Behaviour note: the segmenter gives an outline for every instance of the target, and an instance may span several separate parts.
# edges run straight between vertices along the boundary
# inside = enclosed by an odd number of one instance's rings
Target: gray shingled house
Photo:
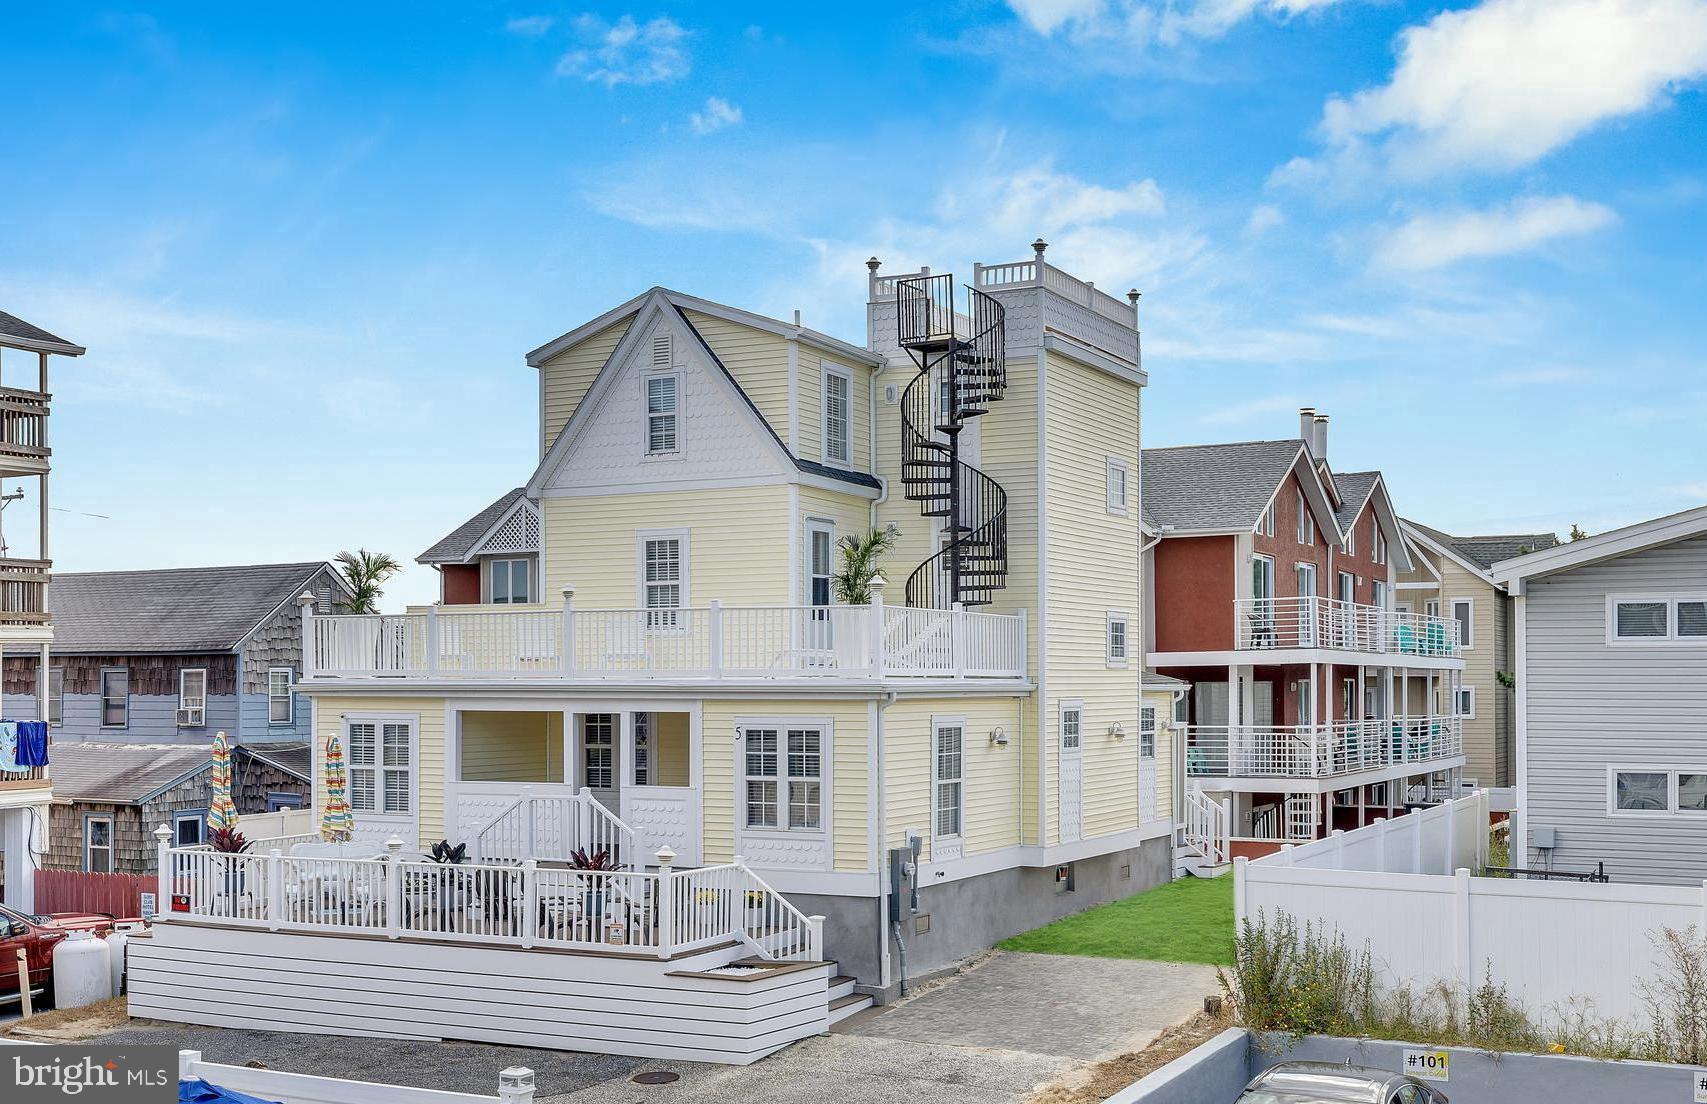
[[[212,756],[207,746],[87,743],[56,744],[53,757],[54,800],[50,810],[49,852],[42,865],[52,869],[144,874],[156,869],[156,842],[152,833],[160,823],[172,827],[176,846],[202,843],[211,795]],[[240,818],[247,814],[306,807],[311,801],[311,748],[307,742],[233,748],[233,798]]]
[[[54,575],[46,598],[55,624],[48,679],[48,716],[55,745],[86,739],[105,743],[194,744],[203,749],[220,729],[240,743],[307,741],[310,717],[294,689],[301,670],[301,612],[296,600],[305,592],[317,595],[319,611],[330,612],[349,596],[339,573],[327,562],[298,563]],[[37,719],[37,660],[8,653],[4,668],[4,709],[7,720]]]

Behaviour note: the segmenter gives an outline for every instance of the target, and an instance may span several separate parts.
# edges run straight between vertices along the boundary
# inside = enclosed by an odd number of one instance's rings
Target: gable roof
[[[1560,544],[1555,533],[1546,533],[1456,536],[1409,519],[1402,519],[1407,533],[1423,545],[1451,558],[1467,571],[1491,579],[1490,570],[1494,563]]]
[[[423,564],[464,563],[475,546],[526,493],[526,487],[517,487],[507,492],[452,531],[416,558],[416,562]]]
[[[1497,582],[1521,584],[1522,580],[1580,567],[1666,544],[1707,534],[1707,506],[1701,506],[1576,541],[1568,542],[1495,563],[1489,572]]]
[[[1283,481],[1307,452],[1302,440],[1273,440],[1147,449],[1141,453],[1144,517],[1157,527],[1189,532],[1244,532],[1255,528]],[[1308,480],[1305,487],[1313,486],[1318,512],[1326,512],[1331,522],[1331,508],[1318,480]]]
[[[55,741],[50,753],[55,800],[94,801],[120,804],[139,804],[212,768],[211,741],[205,744],[131,744]],[[310,747],[305,743],[258,751],[241,744],[233,745],[234,769],[240,778],[246,757],[254,757],[309,782],[309,772],[294,765],[295,759],[306,760]]]
[[[1335,513],[1342,531],[1349,532],[1381,479],[1381,473],[1377,471],[1336,473],[1333,478],[1341,499]]]
[[[0,311],[0,344],[29,349],[72,356],[83,355],[85,349],[4,311]]]
[[[830,466],[796,457],[686,313],[686,306],[700,311],[710,306],[727,313],[732,309],[654,287],[634,309],[638,312],[651,308],[683,325],[721,377],[787,463],[801,473],[871,490],[881,490],[882,484],[874,475]],[[600,369],[587,392],[563,426],[523,490],[530,497],[538,498],[551,474],[561,465],[573,440],[592,417],[596,404],[611,387],[614,376],[639,343],[642,328],[637,317]],[[550,356],[568,345],[554,343],[530,354],[530,364],[536,356]],[[607,326],[614,318],[609,314],[594,321]],[[589,332],[590,323],[570,334]],[[874,355],[859,349],[863,361]]]
[[[184,653],[231,650],[282,604],[295,600],[318,573],[331,567],[325,561],[299,563],[111,572],[54,574],[47,588],[47,605],[54,627],[54,653]]]

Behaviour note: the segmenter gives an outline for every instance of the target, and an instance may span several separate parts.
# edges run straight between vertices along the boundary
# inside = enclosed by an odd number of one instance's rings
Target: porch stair
[[[1197,848],[1185,843],[1176,843],[1173,849],[1174,871],[1174,878],[1188,877],[1209,878],[1221,877],[1230,872],[1232,868],[1230,862],[1216,862],[1203,855]]]
[[[860,1012],[874,1006],[873,995],[855,992],[855,978],[845,975],[839,975],[831,978],[828,984],[828,1023],[832,1027]]]

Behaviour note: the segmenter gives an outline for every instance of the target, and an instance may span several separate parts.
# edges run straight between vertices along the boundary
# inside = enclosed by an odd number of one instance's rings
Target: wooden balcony
[[[46,792],[51,790],[51,783],[48,766],[33,766],[14,772],[0,772],[0,793],[10,793],[23,790],[39,790]]]
[[[48,470],[51,451],[47,444],[47,422],[51,397],[46,393],[0,386],[0,471],[38,474]]]
[[[45,597],[51,564],[50,560],[39,560],[6,558],[0,560],[0,627],[15,625],[35,626],[47,624],[51,618],[45,607]]]

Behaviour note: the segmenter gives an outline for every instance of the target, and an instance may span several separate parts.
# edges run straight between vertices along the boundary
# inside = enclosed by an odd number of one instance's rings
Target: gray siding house
[[[327,562],[54,575],[46,599],[56,627],[45,690],[51,738],[56,744],[82,740],[113,744],[205,744],[220,730],[242,743],[294,743],[310,739],[310,711],[295,689],[302,668],[300,595],[314,593],[319,611],[330,613],[350,596],[338,572]],[[3,707],[7,720],[39,719],[38,659],[8,653],[4,664]]]
[[[1698,885],[1707,877],[1707,506],[1494,564],[1491,575],[1513,595],[1516,634],[1518,797],[1512,860],[1525,865],[1582,871],[1603,864],[1613,880]]]

